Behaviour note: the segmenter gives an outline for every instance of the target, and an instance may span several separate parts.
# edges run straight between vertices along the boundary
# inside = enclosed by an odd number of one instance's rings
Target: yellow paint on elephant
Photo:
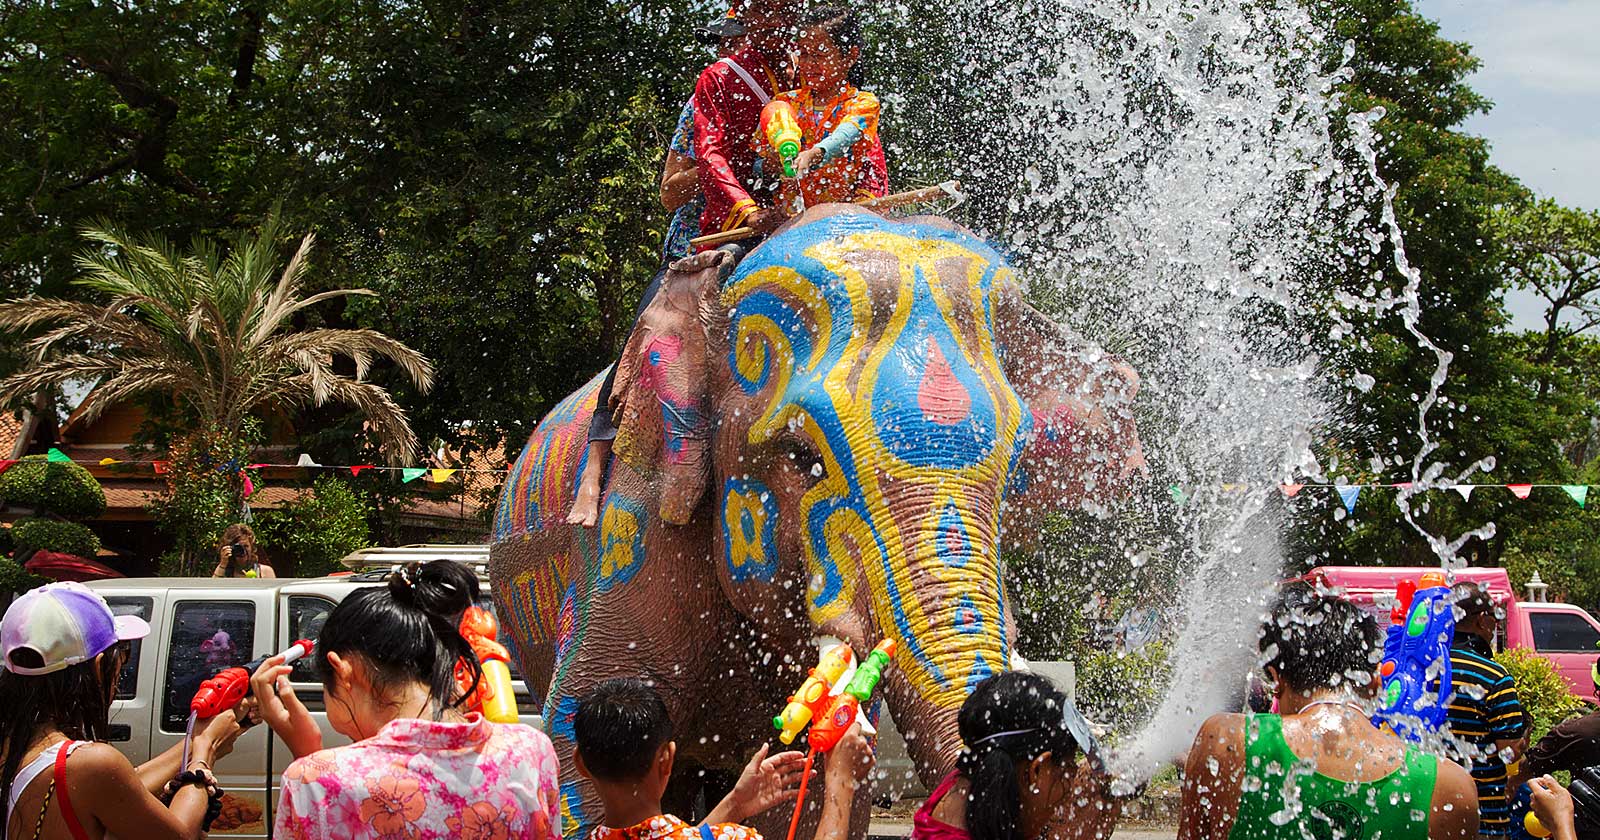
[[[770,511],[776,503],[761,497],[769,492],[762,486],[731,488],[726,494],[722,519],[726,532],[728,568],[733,578],[739,580],[754,577],[770,579],[776,571],[776,558],[772,556],[771,528],[773,524]]]
[[[643,507],[636,501],[612,494],[601,517],[598,578],[597,585],[602,590],[627,582],[636,574],[644,559]]]
[[[819,626],[853,608],[857,580],[868,581],[884,629],[904,641],[897,659],[912,684],[925,696],[959,704],[960,695],[936,689],[965,685],[1004,665],[1004,638],[973,639],[953,661],[947,650],[935,657],[919,651],[914,641],[928,636],[935,619],[923,607],[930,576],[949,591],[929,601],[939,605],[939,620],[962,621],[995,637],[1002,626],[995,533],[1000,497],[1024,421],[1022,403],[1004,375],[988,325],[957,330],[957,318],[983,318],[990,297],[1014,282],[1007,269],[951,239],[916,237],[878,230],[820,239],[802,252],[825,270],[811,278],[784,264],[754,270],[724,292],[724,302],[736,303],[767,295],[762,306],[750,305],[734,323],[736,370],[747,381],[761,383],[770,401],[748,432],[748,444],[762,444],[785,432],[808,439],[822,459],[823,474],[801,499],[799,513],[808,536],[804,544],[811,618]],[[881,428],[873,415],[879,379],[892,374],[889,389],[902,409],[917,394],[905,391],[903,361],[907,344],[938,341],[976,384],[970,398],[992,407],[993,426],[973,462],[952,468],[913,464],[894,456]],[[897,258],[901,281],[886,325],[875,331],[871,287],[859,268],[887,253]],[[889,506],[887,492],[934,501],[904,532]],[[968,550],[954,553],[955,532],[968,541]],[[792,332],[803,324],[804,335],[787,336],[780,321],[786,318]],[[792,342],[810,343],[802,359]],[[972,521],[972,511],[982,511],[987,522]],[[946,270],[953,264],[965,267],[960,276]],[[787,354],[793,365],[771,364]]]

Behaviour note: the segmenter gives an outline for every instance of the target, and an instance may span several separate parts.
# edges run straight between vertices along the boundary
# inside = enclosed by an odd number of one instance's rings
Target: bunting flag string
[[[371,464],[339,465],[318,464],[309,454],[301,454],[295,463],[276,463],[264,462],[244,464],[232,461],[214,468],[218,472],[242,472],[246,470],[282,469],[319,469],[348,471],[353,477],[358,477],[365,471],[395,473],[405,483],[426,475],[431,483],[444,483],[459,474],[506,474],[511,466],[497,468],[447,467],[396,467]],[[166,475],[172,471],[172,461],[162,459],[120,459],[107,457],[96,460],[75,460],[58,448],[50,448],[45,459],[52,463],[73,463],[83,466],[114,467],[149,467],[156,475]],[[0,472],[19,461],[0,459]],[[249,477],[245,476],[246,483],[250,483]]]
[[[1361,483],[1347,484],[1339,483],[1283,482],[1276,485],[1285,498],[1298,498],[1306,488],[1326,488],[1332,490],[1347,514],[1353,514],[1363,490],[1389,489],[1416,494],[1422,493],[1413,482]],[[1507,489],[1517,500],[1529,500],[1537,488],[1558,488],[1581,509],[1585,509],[1590,487],[1596,485],[1540,483],[1447,483],[1428,488],[1428,490],[1454,490],[1464,501],[1470,501],[1475,490],[1486,487]],[[1213,485],[1222,495],[1232,495],[1265,488],[1262,484],[1224,482]],[[1171,484],[1167,490],[1175,502],[1181,505],[1189,501],[1200,487]]]

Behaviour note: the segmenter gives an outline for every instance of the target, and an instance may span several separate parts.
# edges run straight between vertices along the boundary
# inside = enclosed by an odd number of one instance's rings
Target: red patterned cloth
[[[705,201],[700,228],[702,234],[714,233],[741,226],[758,205],[748,190],[756,155],[748,139],[757,132],[761,110],[779,86],[766,55],[749,47],[711,64],[699,75],[694,96],[695,157],[698,161],[699,182]],[[735,65],[744,70],[754,87],[735,69]]]

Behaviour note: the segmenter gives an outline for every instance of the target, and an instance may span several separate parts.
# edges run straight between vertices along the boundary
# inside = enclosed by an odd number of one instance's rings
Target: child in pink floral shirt
[[[281,678],[289,669],[278,660],[268,660],[252,679],[266,720],[299,757],[285,773],[273,837],[300,840],[360,840],[370,838],[501,840],[560,840],[558,761],[549,738],[525,725],[492,723],[477,714],[463,714],[454,676],[456,662],[478,663],[453,621],[479,597],[476,575],[461,564],[441,561],[398,568],[385,586],[360,589],[346,597],[328,617],[313,654],[323,681],[330,726],[356,743],[322,750],[320,730]]]

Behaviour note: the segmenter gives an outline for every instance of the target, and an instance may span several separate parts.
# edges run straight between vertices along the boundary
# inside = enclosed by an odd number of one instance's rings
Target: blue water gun
[[[1375,725],[1386,726],[1411,741],[1421,741],[1424,732],[1435,732],[1445,725],[1448,711],[1446,703],[1452,692],[1450,646],[1454,633],[1455,619],[1450,589],[1442,572],[1427,572],[1416,581],[1401,581],[1397,587],[1398,605],[1392,612],[1379,671],[1384,683],[1383,705],[1373,718]],[[1429,668],[1439,668],[1437,689],[1430,689]]]

